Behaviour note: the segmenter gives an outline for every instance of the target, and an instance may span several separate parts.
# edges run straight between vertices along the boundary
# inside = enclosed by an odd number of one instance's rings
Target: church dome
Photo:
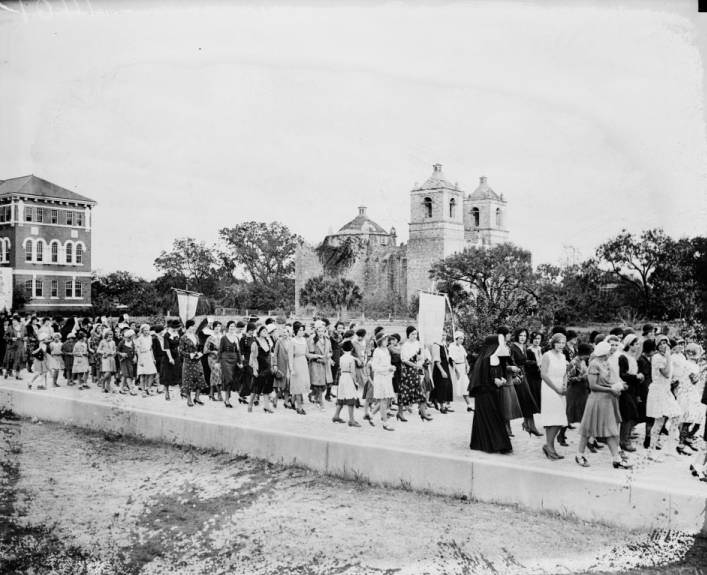
[[[479,185],[474,192],[470,193],[469,199],[478,200],[484,200],[489,199],[498,201],[503,199],[488,185],[486,176],[481,176]]]
[[[389,234],[384,228],[367,217],[366,212],[366,207],[362,206],[358,208],[359,212],[355,218],[344,225],[335,235],[348,235],[369,234],[384,235],[388,236]]]

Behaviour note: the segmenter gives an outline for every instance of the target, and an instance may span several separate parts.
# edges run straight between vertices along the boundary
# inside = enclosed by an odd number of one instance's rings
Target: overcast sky
[[[36,2],[31,8],[0,1],[0,180],[31,173],[95,199],[93,264],[99,271],[129,270],[148,278],[154,277],[153,259],[179,235],[215,242],[219,228],[247,220],[281,221],[313,244],[354,217],[358,205],[367,205],[369,217],[407,239],[410,188],[429,177],[434,163],[442,163],[447,178],[471,193],[482,175],[507,199],[510,240],[533,251],[534,263],[559,261],[564,245],[573,245],[586,257],[602,241],[625,227],[633,231],[660,225],[676,237],[707,232],[707,144],[704,112],[707,15],[697,15],[696,0],[570,3],[530,2],[388,3],[368,1],[330,7],[325,3],[217,3],[192,9],[189,3]]]

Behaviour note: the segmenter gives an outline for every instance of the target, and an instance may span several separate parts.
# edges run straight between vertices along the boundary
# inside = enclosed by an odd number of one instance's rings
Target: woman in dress
[[[240,339],[240,350],[243,366],[239,376],[239,403],[245,404],[249,403],[248,399],[252,391],[253,377],[250,354],[254,343],[256,326],[254,322],[248,322],[245,328],[245,332]],[[254,402],[255,406],[258,403]]]
[[[472,369],[468,391],[469,395],[475,399],[475,408],[472,425],[470,449],[482,451],[489,453],[512,453],[512,448],[501,406],[501,397],[498,389],[505,384],[505,375],[502,370],[501,360],[498,355],[499,345],[499,335],[492,335],[485,338],[482,349]]]
[[[179,353],[182,360],[182,395],[186,397],[188,406],[203,405],[203,402],[199,398],[201,389],[204,387],[205,383],[201,359],[203,355],[199,350],[201,349],[196,331],[195,321],[192,319],[186,322],[185,326],[186,330],[185,334],[181,338],[179,344]],[[192,401],[192,392],[194,396]]]
[[[499,391],[501,398],[501,408],[506,424],[506,429],[509,437],[514,437],[511,427],[510,422],[515,419],[523,417],[523,412],[520,405],[516,391],[516,386],[515,381],[520,371],[518,367],[513,364],[510,355],[510,350],[506,342],[506,338],[509,330],[505,327],[498,329],[499,347],[497,354],[501,361],[501,371],[504,382]]]
[[[181,383],[182,363],[179,351],[180,336],[178,331],[180,323],[179,320],[169,320],[167,329],[161,338],[164,355],[164,359],[161,366],[160,380],[164,388],[166,401],[170,401],[170,387],[176,386],[181,387]]]
[[[135,377],[135,363],[136,359],[134,338],[135,333],[130,327],[123,330],[121,339],[117,345],[116,355],[119,362],[119,368],[121,379],[121,388],[119,393],[124,394],[137,395],[137,391],[134,388],[133,384]]]
[[[680,393],[677,398],[683,413],[680,434],[680,445],[682,453],[688,453],[687,449],[694,451],[699,450],[693,444],[693,440],[705,417],[705,407],[701,402],[704,384],[704,380],[700,377],[701,373],[699,361],[703,353],[702,348],[696,343],[688,343],[685,348],[685,355],[686,359],[684,380],[680,382]]]
[[[60,372],[64,371],[64,366],[62,350],[61,334],[55,331],[52,336],[52,340],[49,344],[48,348],[48,368],[52,378],[53,386],[55,387],[59,387],[58,380]]]
[[[66,338],[62,346],[62,351],[65,369],[64,372],[65,379],[67,380],[67,385],[73,385],[73,351],[76,341],[76,334],[73,332],[67,334]]]
[[[612,455],[612,464],[615,469],[629,469],[633,467],[623,459],[619,451],[619,439],[621,418],[618,398],[621,393],[621,385],[612,381],[608,357],[611,353],[611,344],[605,340],[596,345],[588,367],[588,383],[591,391],[587,400],[579,431],[580,436],[577,455],[575,457],[576,464],[586,468],[590,465],[584,453],[590,437],[601,437],[605,438]]]
[[[537,332],[532,332],[529,339],[530,344],[527,347],[525,370],[526,375],[531,393],[539,411],[541,409],[541,398],[542,380],[540,370],[543,355],[542,346],[543,335]]]
[[[400,344],[401,338],[399,334],[393,332],[388,339],[388,348],[391,359],[391,363],[395,369],[392,381],[395,398],[399,392],[402,366],[400,352]]]
[[[315,334],[309,338],[308,345],[308,352],[310,383],[313,394],[313,402],[319,405],[320,409],[323,409],[322,395],[332,380],[331,369],[331,358],[332,354],[329,339],[325,337],[326,329],[322,321],[315,324]]]
[[[623,339],[622,344],[623,350],[618,357],[619,376],[624,385],[624,389],[619,398],[619,407],[621,415],[620,444],[621,449],[627,452],[635,452],[636,450],[631,441],[631,435],[634,427],[639,419],[638,402],[639,387],[645,377],[639,372],[637,360],[641,351],[639,337],[634,334],[629,334]]]
[[[278,331],[273,353],[273,362],[274,388],[276,392],[273,401],[273,407],[277,407],[278,396],[282,398],[284,403],[285,408],[294,408],[290,395],[289,388],[290,372],[289,358],[291,354],[291,341],[288,326],[282,326]]]
[[[388,349],[388,337],[381,331],[377,336],[376,345],[371,362],[371,367],[373,374],[373,397],[377,400],[383,429],[390,431],[394,430],[393,426],[388,425],[387,417],[391,402],[395,394],[392,383],[392,379],[395,368],[391,362],[390,353]]]
[[[568,424],[579,423],[582,421],[588,397],[590,392],[588,378],[588,362],[593,350],[591,345],[584,343],[580,343],[577,349],[577,353],[568,366],[567,378],[566,409]],[[590,436],[587,441],[587,445],[592,452],[596,452],[598,445],[594,437]]]
[[[656,344],[657,352],[652,356],[651,363],[652,372],[651,377],[652,381],[648,393],[646,409],[646,416],[654,419],[654,423],[651,429],[650,447],[648,453],[648,458],[654,461],[663,461],[662,457],[656,455],[654,450],[659,446],[658,441],[660,432],[665,424],[669,421],[668,438],[668,443],[677,447],[678,424],[682,411],[677,401],[671,391],[671,385],[673,373],[671,352],[667,336],[661,335],[656,338]]]
[[[98,383],[100,379],[100,357],[97,352],[97,350],[102,340],[102,336],[104,328],[103,324],[97,323],[91,330],[91,334],[88,340],[89,361],[90,369],[90,374],[92,381]]]
[[[271,339],[268,334],[267,326],[263,325],[258,328],[256,333],[256,337],[252,345],[250,357],[250,365],[252,369],[254,380],[253,387],[247,412],[251,412],[256,395],[262,396],[264,403],[263,411],[270,414],[275,413],[270,406],[270,396],[273,391],[273,377],[271,361],[272,349]]]
[[[433,404],[439,410],[441,414],[446,414],[451,411],[450,406],[454,398],[453,385],[450,375],[450,362],[445,340],[446,336],[443,332],[437,342],[433,343],[431,352],[432,364],[432,375],[433,387],[430,398]]]
[[[88,347],[86,341],[86,334],[83,330],[79,330],[75,344],[73,348],[73,356],[72,375],[79,384],[78,390],[88,389],[87,379],[90,368],[88,360]]]
[[[222,392],[222,372],[219,357],[220,341],[222,337],[221,322],[215,320],[212,325],[211,333],[204,344],[203,353],[207,355],[208,363],[210,370],[210,374],[209,397],[211,401],[223,401]]]
[[[528,339],[528,331],[524,328],[520,328],[515,331],[513,341],[510,345],[510,352],[511,360],[516,367],[520,370],[514,378],[515,388],[524,421],[523,422],[522,429],[530,435],[541,436],[542,434],[537,430],[534,419],[534,415],[540,411],[529,385],[526,370],[526,365],[528,361],[528,352],[526,348],[526,344]]]
[[[468,375],[469,371],[469,367],[467,351],[464,345],[465,334],[461,331],[456,331],[454,335],[454,341],[450,344],[448,349],[451,365],[450,369],[454,386],[454,394],[457,396],[462,396],[466,404],[467,412],[474,411],[468,393],[469,379]]]
[[[402,367],[400,389],[398,396],[398,410],[396,418],[403,422],[407,421],[402,414],[404,408],[417,403],[420,417],[424,421],[431,421],[432,417],[428,415],[426,408],[426,400],[421,389],[421,381],[423,365],[423,356],[417,330],[414,326],[408,326],[406,330],[407,339],[401,348],[401,359]]]
[[[137,368],[136,373],[138,381],[138,388],[143,392],[143,397],[147,397],[151,392],[153,386],[154,386],[157,373],[157,368],[152,346],[153,342],[150,332],[150,326],[147,324],[142,324],[140,328],[140,332],[135,341],[136,363]]]
[[[238,391],[238,384],[239,374],[243,366],[243,361],[240,349],[240,341],[238,335],[235,321],[232,320],[227,323],[226,332],[219,340],[218,357],[220,367],[221,385],[224,395],[224,404],[228,409],[233,407],[230,400],[232,392]]]
[[[19,320],[15,316],[12,320],[4,335],[7,346],[4,362],[4,378],[6,378],[14,373],[16,379],[21,379],[20,372],[24,363],[25,349],[24,342],[23,329]]]
[[[644,437],[643,447],[648,449],[650,442],[650,433],[653,423],[653,419],[646,417],[646,407],[648,392],[652,379],[651,357],[655,352],[655,340],[651,337],[643,340],[642,344],[642,352],[637,360],[638,370],[644,377],[639,389],[639,422],[645,422]],[[649,323],[643,329],[652,329]]]
[[[291,370],[290,379],[290,394],[294,399],[296,412],[301,415],[306,415],[302,406],[304,397],[309,394],[310,389],[309,370],[307,362],[307,342],[304,337],[305,331],[305,326],[297,320],[293,324],[293,336],[289,361]]]
[[[565,399],[566,390],[567,360],[563,351],[566,341],[566,335],[559,333],[555,333],[550,340],[550,349],[542,356],[541,369],[541,376],[543,384],[541,391],[541,411],[539,415],[539,424],[545,428],[546,438],[546,443],[543,447],[543,452],[550,461],[565,458],[555,450],[555,439],[562,428],[567,426],[566,404]]]
[[[34,351],[39,347],[39,337],[38,333],[39,327],[39,322],[36,316],[32,316],[24,327],[25,339],[26,367],[30,374],[33,370],[32,368],[34,357]]]
[[[100,360],[99,370],[100,372],[100,385],[102,386],[104,393],[108,393],[112,391],[111,385],[111,381],[116,371],[116,364],[115,360],[116,352],[116,345],[111,330],[104,330],[103,337],[98,347],[98,352]]]
[[[342,423],[346,422],[340,416],[342,408],[346,406],[348,410],[349,418],[348,425],[351,427],[361,427],[361,425],[354,417],[354,409],[358,395],[358,387],[354,379],[354,373],[356,368],[354,359],[352,354],[353,348],[353,343],[348,339],[340,342],[341,355],[339,359],[339,375],[337,392],[336,409],[332,421],[335,423]]]

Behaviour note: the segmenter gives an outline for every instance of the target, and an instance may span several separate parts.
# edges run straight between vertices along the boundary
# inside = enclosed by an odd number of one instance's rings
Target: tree
[[[154,261],[155,268],[171,278],[184,280],[179,287],[183,289],[190,289],[210,294],[213,290],[219,271],[218,261],[214,249],[207,246],[204,242],[200,242],[192,238],[178,238],[174,240],[172,248],[169,252],[163,251]]]
[[[118,305],[127,305],[128,313],[136,315],[152,315],[160,313],[165,307],[161,298],[153,284],[126,271],[118,271],[103,275],[94,275],[91,282],[92,300],[92,305],[95,313],[100,315],[113,313]]]
[[[234,227],[220,229],[219,234],[226,247],[226,251],[223,258],[226,264],[231,266],[231,271],[235,270],[237,266],[241,266],[254,283],[264,286],[273,286],[284,278],[292,277],[294,273],[294,257],[296,249],[302,240],[298,235],[291,233],[287,226],[277,222],[266,223],[250,221],[239,224]]]
[[[668,255],[668,248],[672,240],[659,228],[644,231],[637,237],[624,229],[620,234],[599,246],[595,252],[600,264],[606,265],[615,277],[628,286],[632,288],[639,300],[638,310],[645,315],[651,312],[653,290],[652,277],[657,268],[664,263]]]
[[[314,306],[321,309],[334,309],[340,316],[342,311],[351,309],[359,305],[362,300],[362,295],[359,287],[351,280],[344,278],[328,278],[320,275],[308,279],[304,286],[300,291],[300,300],[303,305],[307,305]]]
[[[461,297],[457,290],[452,306],[458,318],[460,326],[469,335],[467,344],[471,350],[478,349],[485,335],[492,333],[501,325],[509,323],[515,325],[527,325],[536,305],[536,301],[533,290],[535,280],[532,269],[530,252],[508,243],[488,248],[470,247],[459,253],[454,254],[435,264],[430,273],[432,278],[449,286],[460,286],[468,293],[468,297]]]

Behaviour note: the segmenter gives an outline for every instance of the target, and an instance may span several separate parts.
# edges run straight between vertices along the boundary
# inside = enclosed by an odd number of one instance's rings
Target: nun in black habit
[[[471,376],[468,390],[470,396],[475,398],[475,410],[472,427],[470,449],[492,453],[512,453],[512,446],[506,427],[501,405],[500,387],[505,384],[507,357],[499,357],[499,351],[502,355],[505,351],[499,348],[499,336],[495,335],[485,338],[484,347],[474,365]]]

